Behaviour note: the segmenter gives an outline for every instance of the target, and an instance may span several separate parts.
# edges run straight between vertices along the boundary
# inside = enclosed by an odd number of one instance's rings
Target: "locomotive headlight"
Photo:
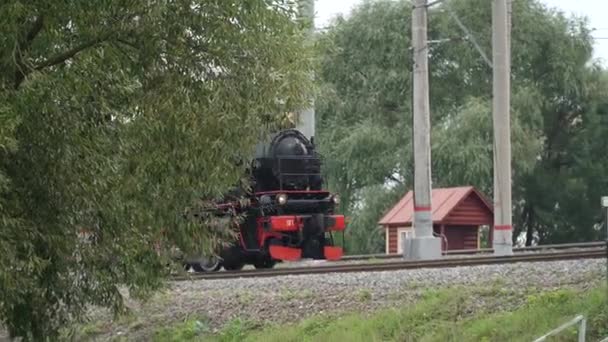
[[[335,194],[332,196],[332,200],[334,204],[339,205],[340,203],[340,199],[339,195]]]
[[[276,198],[279,205],[285,205],[287,202],[287,195],[285,194],[278,194]]]

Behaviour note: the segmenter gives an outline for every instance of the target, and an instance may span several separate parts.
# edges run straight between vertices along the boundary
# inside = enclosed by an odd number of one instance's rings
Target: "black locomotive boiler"
[[[215,209],[220,210],[230,207],[243,214],[244,219],[238,226],[238,241],[220,251],[217,256],[199,258],[188,262],[196,271],[217,271],[223,266],[226,270],[239,270],[246,264],[252,264],[257,268],[272,268],[277,261],[296,261],[304,258],[334,260],[341,259],[343,252],[342,248],[334,245],[334,234],[345,230],[345,216],[334,213],[340,197],[323,189],[323,179],[321,175],[321,161],[313,143],[297,130],[289,129],[271,135],[268,140],[258,144],[249,170],[252,190],[245,194],[249,204],[236,206],[228,200],[217,203]]]

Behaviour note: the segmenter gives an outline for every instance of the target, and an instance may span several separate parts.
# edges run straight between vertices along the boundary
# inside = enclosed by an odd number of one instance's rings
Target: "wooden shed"
[[[489,226],[489,246],[491,246],[493,231],[493,212],[492,205],[484,196],[471,186],[465,187],[442,188],[432,189],[432,218],[435,235],[442,237],[442,250],[475,249],[480,248],[480,227]],[[413,218],[413,192],[409,191],[401,200],[386,213],[379,222],[385,231],[386,241],[386,254],[402,253],[402,242],[406,237],[413,236],[412,222]]]

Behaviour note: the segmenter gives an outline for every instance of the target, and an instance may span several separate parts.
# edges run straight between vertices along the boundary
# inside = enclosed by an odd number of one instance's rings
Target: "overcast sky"
[[[587,16],[590,22],[590,26],[598,30],[593,33],[594,37],[601,37],[608,38],[608,21],[605,19],[608,14],[608,0],[539,0],[549,6],[557,8],[567,13],[574,13],[578,15]],[[362,0],[315,0],[315,10],[316,12],[315,23],[317,27],[322,27],[326,26],[331,18],[340,13],[347,15],[354,6],[362,2]],[[600,58],[604,65],[608,65],[608,39],[597,39],[594,48],[596,58]]]

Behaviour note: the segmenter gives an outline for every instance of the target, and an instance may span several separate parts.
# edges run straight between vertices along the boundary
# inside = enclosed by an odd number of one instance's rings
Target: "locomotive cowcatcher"
[[[342,248],[334,245],[334,233],[345,231],[345,217],[334,212],[339,202],[339,196],[323,189],[323,179],[321,175],[321,159],[315,148],[314,143],[297,130],[289,129],[271,135],[268,140],[257,144],[255,156],[248,171],[251,182],[251,191],[236,189],[231,196],[225,196],[223,200],[215,203],[214,208],[217,212],[232,212],[236,211],[245,217],[238,226],[238,239],[215,255],[188,259],[187,263],[196,271],[202,272],[217,271],[223,266],[226,270],[239,270],[246,264],[252,264],[257,268],[272,268],[276,262],[300,260],[304,258],[334,260],[341,259],[343,252]],[[234,192],[247,198],[247,205],[236,205],[230,199],[235,199]]]

